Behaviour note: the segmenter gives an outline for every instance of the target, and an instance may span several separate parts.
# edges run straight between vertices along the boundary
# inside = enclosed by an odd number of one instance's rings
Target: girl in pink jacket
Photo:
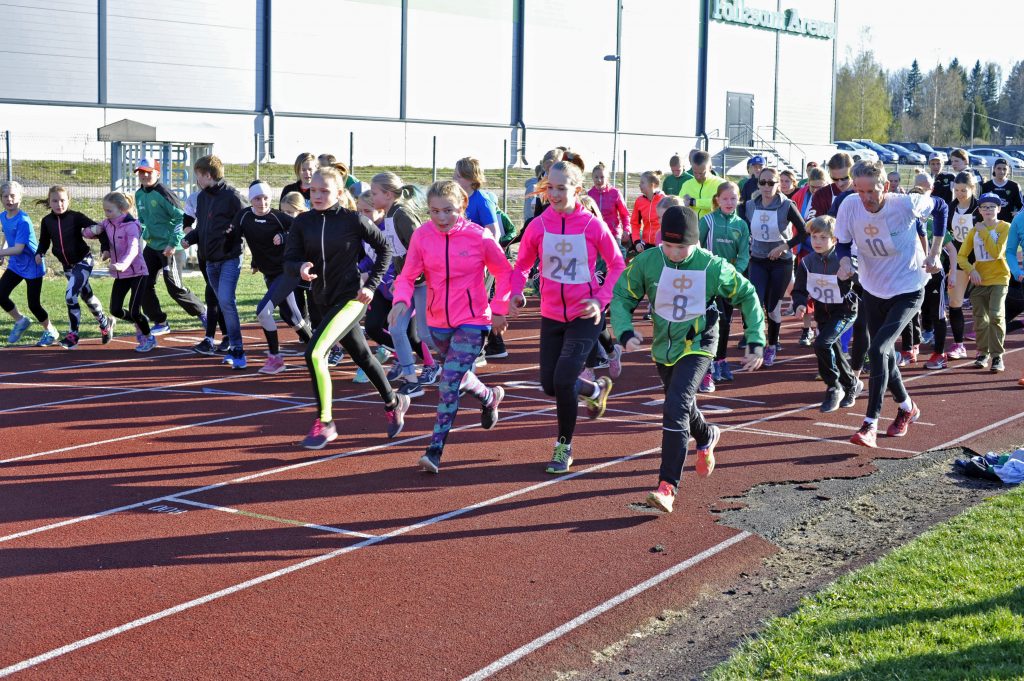
[[[607,182],[604,163],[598,163],[592,170],[593,187],[587,192],[597,205],[603,219],[621,245],[624,233],[630,229],[630,215],[619,191],[614,186],[610,186]]]
[[[133,322],[137,328],[137,352],[149,352],[156,347],[156,338],[151,334],[150,323],[140,307],[146,291],[148,270],[142,252],[142,227],[133,214],[134,202],[132,198],[120,192],[111,192],[103,198],[103,207],[106,218],[102,223],[82,229],[85,238],[96,238],[105,231],[110,244],[110,250],[102,255],[110,261],[110,274],[114,278],[109,309],[111,314],[120,319]],[[109,332],[113,337],[114,323],[112,319]],[[124,299],[129,296],[128,309],[124,308]]]
[[[402,270],[394,284],[393,306],[389,316],[389,323],[407,312],[413,297],[417,278],[423,273],[426,283],[426,322],[441,359],[442,371],[439,382],[439,401],[434,429],[426,452],[418,461],[425,471],[437,474],[446,439],[458,410],[460,392],[472,393],[482,403],[481,424],[484,429],[492,429],[498,421],[498,407],[504,395],[503,387],[487,388],[472,371],[490,329],[499,334],[505,329],[509,300],[511,266],[493,234],[483,227],[465,219],[464,214],[468,201],[467,193],[454,181],[439,181],[430,186],[427,196],[430,219],[413,232]],[[495,294],[490,304],[484,278],[485,267],[495,279]]]
[[[582,163],[577,155],[567,152],[565,159],[554,164],[540,185],[550,207],[533,220],[525,230],[512,275],[513,317],[525,303],[522,292],[528,273],[536,261],[540,260],[541,315],[540,362],[541,383],[545,393],[556,398],[558,429],[553,458],[545,470],[553,475],[568,472],[572,463],[571,444],[577,418],[577,399],[582,395],[592,420],[603,415],[612,384],[610,379],[601,376],[596,382],[578,378],[601,330],[602,312],[610,301],[615,283],[626,266],[613,234],[604,222],[584,209],[577,200],[582,190]],[[607,263],[607,274],[602,284],[594,275],[598,255]]]

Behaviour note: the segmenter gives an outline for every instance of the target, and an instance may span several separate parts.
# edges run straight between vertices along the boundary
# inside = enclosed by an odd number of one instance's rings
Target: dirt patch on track
[[[958,448],[927,453],[908,459],[875,461],[878,471],[865,477],[763,485],[753,488],[735,508],[718,511],[723,524],[752,531],[777,544],[780,550],[758,569],[723,590],[706,591],[686,612],[667,611],[652,619],[626,639],[593,654],[594,666],[585,669],[553,672],[553,678],[591,681],[617,679],[699,679],[730,654],[745,637],[757,634],[766,619],[792,610],[803,596],[811,594],[848,572],[869,563],[935,525],[1006,489],[991,483],[967,479],[951,474],[951,462],[974,452]]]

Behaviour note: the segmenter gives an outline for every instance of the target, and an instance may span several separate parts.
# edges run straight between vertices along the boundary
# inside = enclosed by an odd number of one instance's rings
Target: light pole
[[[612,186],[616,186],[617,176],[617,164],[620,117],[620,93],[621,59],[622,13],[622,0],[617,0],[616,33],[616,50],[614,55],[605,55],[604,60],[615,63],[614,123],[613,135]]]

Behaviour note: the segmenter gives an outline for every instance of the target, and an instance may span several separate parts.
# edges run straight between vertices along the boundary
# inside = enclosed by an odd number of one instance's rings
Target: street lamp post
[[[614,121],[613,138],[612,177],[612,186],[616,186],[617,176],[617,164],[620,118],[620,93],[621,59],[622,13],[622,0],[617,0],[616,33],[616,50],[614,55],[605,55],[604,60],[615,63]]]

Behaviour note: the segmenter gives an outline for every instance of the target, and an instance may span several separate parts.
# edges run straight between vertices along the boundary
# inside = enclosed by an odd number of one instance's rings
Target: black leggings
[[[596,387],[594,383],[578,378],[601,331],[600,325],[595,325],[592,319],[578,318],[568,322],[561,322],[542,317],[541,322],[540,353],[540,377],[543,390],[547,395],[555,397],[558,425],[558,439],[571,444],[577,420],[578,393],[592,395]]]
[[[750,276],[750,280],[756,291],[765,313],[767,321],[767,345],[772,346],[777,344],[781,327],[781,320],[773,318],[776,308],[785,295],[793,274],[793,258],[781,258],[776,260],[756,258],[752,258],[748,268]]]
[[[696,396],[701,381],[710,368],[712,359],[705,355],[692,354],[681,357],[674,365],[655,364],[665,390],[665,398],[663,408],[662,445],[662,455],[659,480],[678,486],[681,477],[690,436],[694,438],[698,446],[706,445],[710,438],[709,428],[697,405]]]
[[[863,303],[866,310],[870,339],[869,353],[871,364],[866,417],[877,419],[881,413],[883,399],[886,391],[890,391],[897,404],[906,401],[909,397],[902,380],[895,354],[895,341],[914,316],[919,312],[924,296],[923,290],[898,295],[888,299],[878,298],[865,291]]]
[[[732,318],[734,307],[724,298],[720,297],[716,299],[716,304],[720,311],[718,334],[718,339],[715,360],[721,361],[726,359],[728,351],[728,345]]]
[[[16,310],[16,304],[10,299],[10,295],[22,280],[26,283],[28,305],[29,309],[39,322],[45,324],[48,320],[48,313],[42,306],[40,301],[43,278],[31,279],[25,279],[8,268],[0,277],[0,308],[9,313]]]
[[[943,354],[947,335],[946,307],[946,276],[943,270],[932,275],[925,288],[925,296],[922,311],[922,328],[931,330],[934,334],[933,353],[938,354]]]
[[[120,319],[132,322],[137,325],[142,334],[148,336],[151,332],[149,321],[141,309],[143,301],[147,292],[148,277],[142,276],[115,279],[111,290],[110,313]],[[124,299],[129,296],[128,309],[124,308]]]

